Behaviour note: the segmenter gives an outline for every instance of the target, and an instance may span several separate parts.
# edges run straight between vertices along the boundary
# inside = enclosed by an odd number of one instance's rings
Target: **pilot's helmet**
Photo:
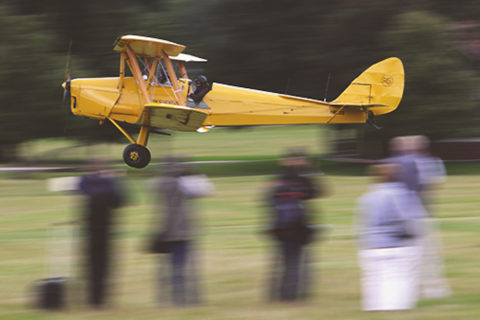
[[[197,77],[194,80],[194,82],[197,87],[201,87],[205,86],[208,82],[207,78],[203,75],[201,75]]]

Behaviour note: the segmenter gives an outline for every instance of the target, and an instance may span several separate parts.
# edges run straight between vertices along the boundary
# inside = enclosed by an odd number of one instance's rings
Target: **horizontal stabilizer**
[[[308,98],[306,98],[294,96],[282,94],[278,94],[279,97],[292,100],[307,102],[310,103],[315,103],[321,105],[328,106],[329,104],[329,103],[324,101]]]
[[[294,96],[279,94],[279,96],[283,98],[288,99],[310,103],[315,103],[319,105],[325,106],[336,107],[354,107],[363,108],[384,107],[389,107],[388,105],[380,104],[357,103],[353,102],[335,102],[337,101],[329,102],[324,101],[308,98],[298,97]]]
[[[366,104],[348,103],[336,103],[332,102],[327,104],[331,105],[329,106],[336,107],[350,107],[365,108],[382,107],[389,107],[388,105],[380,104]]]

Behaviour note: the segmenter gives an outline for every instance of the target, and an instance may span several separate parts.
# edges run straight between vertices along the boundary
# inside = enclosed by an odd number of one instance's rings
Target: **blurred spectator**
[[[313,179],[309,174],[310,164],[303,152],[293,152],[280,161],[281,172],[275,179],[267,194],[267,199],[270,209],[270,219],[268,231],[275,242],[277,252],[275,256],[276,260],[274,263],[270,286],[270,296],[271,300],[292,301],[309,297],[307,285],[310,284],[307,246],[312,242],[314,234],[314,227],[311,220],[311,213],[308,209],[306,201],[321,195]]]
[[[415,161],[419,176],[419,183],[421,187],[420,196],[429,214],[424,221],[423,235],[421,239],[422,251],[422,269],[420,281],[423,298],[443,298],[451,295],[451,291],[444,273],[444,266],[441,251],[441,240],[436,231],[435,221],[433,220],[431,200],[433,190],[445,182],[446,171],[441,159],[434,157],[430,154],[428,137],[423,136],[415,136],[410,137],[413,151],[415,155]]]
[[[194,210],[190,200],[196,198],[207,196],[213,192],[213,186],[204,175],[195,174],[184,159],[171,157],[167,162],[167,167],[164,176],[154,181],[154,190],[160,196],[163,214],[160,223],[160,230],[153,240],[151,251],[158,253],[169,253],[170,267],[170,280],[172,291],[172,302],[177,305],[185,305],[199,302],[198,281],[196,274],[193,245],[192,241],[196,232],[196,227],[194,221]],[[158,270],[162,271],[162,264]],[[160,284],[160,290],[164,289]]]
[[[111,250],[111,244],[110,240],[113,218],[113,210],[121,206],[124,201],[119,184],[113,171],[106,170],[106,161],[99,159],[92,160],[92,173],[82,177],[79,183],[79,190],[86,198],[84,223],[86,242],[86,272],[88,296],[88,303],[95,307],[102,307],[106,303],[107,293],[107,286],[110,272]]]
[[[398,175],[399,181],[404,183],[409,190],[413,191],[419,195],[421,188],[420,180],[418,170],[416,163],[416,157],[413,151],[414,149],[411,137],[403,136],[392,138],[390,142],[390,147],[391,157],[384,160],[383,162],[395,164],[399,165],[400,169]]]
[[[441,159],[431,156],[429,149],[429,140],[424,136],[403,136],[392,139],[391,144],[391,148],[393,155],[391,158],[386,159],[386,163],[394,163],[401,166],[400,180],[421,199],[425,208],[429,213],[422,222],[423,231],[422,235],[419,239],[422,250],[421,276],[420,280],[422,291],[422,296],[426,298],[440,298],[450,296],[450,289],[447,280],[444,275],[444,271],[443,260],[441,256],[441,240],[435,233],[435,225],[431,215],[432,208],[430,203],[432,191],[445,181],[446,171]]]
[[[401,310],[414,308],[417,302],[418,280],[420,249],[417,245],[417,239],[420,232],[419,219],[425,216],[423,207],[416,194],[408,190],[399,178],[400,165],[392,164],[380,164],[372,167],[372,173],[377,182],[358,201],[358,223],[360,243],[359,258],[362,274],[362,308],[367,311],[378,310]]]
[[[439,186],[445,182],[446,178],[446,171],[442,159],[432,156],[430,152],[430,143],[427,137],[419,135],[417,136],[407,137],[411,140],[412,152],[415,157],[415,161],[419,176],[420,194],[422,200],[427,207],[429,205],[431,197],[431,192],[435,190]]]

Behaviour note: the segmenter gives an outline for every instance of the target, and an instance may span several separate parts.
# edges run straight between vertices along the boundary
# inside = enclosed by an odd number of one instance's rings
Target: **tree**
[[[29,16],[17,15],[8,6],[0,5],[0,35],[2,39],[0,46],[1,57],[0,64],[0,82],[2,86],[0,92],[0,160],[8,161],[15,159],[15,146],[22,141],[42,137],[58,135],[58,122],[63,112],[61,105],[62,90],[58,80],[63,78],[62,66],[64,62],[64,58],[54,54],[49,50],[54,44],[55,35],[45,26],[46,15],[33,15]]]
[[[478,133],[478,107],[473,99],[474,90],[479,88],[480,83],[478,77],[469,64],[460,54],[454,44],[454,40],[447,27],[448,20],[440,16],[424,11],[401,13],[383,33],[382,37],[385,51],[401,58],[404,63],[406,75],[404,97],[398,109],[387,116],[379,118],[379,123],[385,128],[379,131],[369,128],[365,129],[365,142],[372,142],[371,145],[378,150],[378,145],[382,146],[380,155],[365,144],[364,153],[377,156],[385,154],[385,144],[391,137],[399,135],[422,134],[434,139],[471,136]]]
[[[153,1],[147,1],[143,4],[132,4],[128,1],[97,1],[89,0],[72,3],[58,0],[51,0],[40,3],[30,0],[10,1],[0,6],[0,34],[2,38],[0,45],[1,60],[0,65],[0,161],[13,161],[16,157],[16,146],[24,141],[52,137],[63,137],[91,141],[123,139],[109,122],[102,126],[96,121],[74,117],[70,112],[66,103],[62,105],[62,94],[63,90],[60,86],[65,77],[65,68],[69,43],[72,42],[71,63],[74,77],[91,76],[114,76],[118,73],[119,59],[117,54],[112,51],[114,38],[123,34],[137,33],[161,37],[161,28],[153,34],[154,26],[151,22],[164,16],[167,12],[155,15],[146,13],[151,6],[158,7]],[[147,15],[148,19],[140,18]]]
[[[73,3],[62,0],[35,1],[31,0],[6,0],[0,7],[0,52],[3,58],[0,64],[0,161],[13,158],[15,145],[30,139],[59,136],[87,140],[123,138],[108,124],[99,127],[96,121],[74,117],[61,103],[62,90],[59,85],[63,79],[69,40],[73,42],[72,58],[73,76],[115,76],[118,71],[118,55],[112,51],[113,40],[121,34],[137,34],[170,40],[187,45],[187,52],[209,59],[209,63],[190,73],[206,73],[210,80],[248,87],[321,99],[333,100],[353,78],[370,65],[389,56],[398,56],[404,61],[407,75],[404,100],[397,111],[378,120],[386,128],[378,132],[362,126],[360,131],[367,147],[374,142],[382,144],[392,136],[411,133],[422,133],[434,138],[475,134],[475,106],[471,99],[472,88],[478,87],[477,77],[470,64],[455,49],[455,44],[446,27],[450,16],[456,19],[472,19],[480,9],[474,0],[461,0],[463,4],[453,14],[450,1],[422,1],[366,0],[361,2],[350,0],[300,0],[295,2],[284,0],[205,0],[200,2],[191,0],[145,0],[134,2],[126,0],[104,1],[86,0]],[[324,89],[330,78],[328,93]]]

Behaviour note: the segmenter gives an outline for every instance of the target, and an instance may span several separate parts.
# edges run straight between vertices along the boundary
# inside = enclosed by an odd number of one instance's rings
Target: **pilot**
[[[203,98],[212,88],[212,84],[209,84],[207,79],[204,75],[200,75],[193,80],[193,85],[194,83],[195,88],[194,92],[189,94],[188,97],[192,99],[197,104],[201,102]]]
[[[168,80],[168,78],[164,70],[163,69],[162,67],[159,72],[158,79],[159,83],[161,84],[165,84]]]

